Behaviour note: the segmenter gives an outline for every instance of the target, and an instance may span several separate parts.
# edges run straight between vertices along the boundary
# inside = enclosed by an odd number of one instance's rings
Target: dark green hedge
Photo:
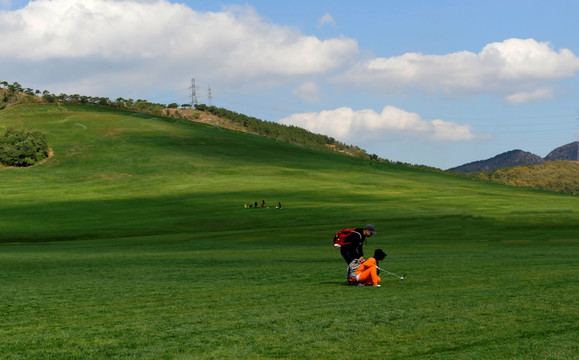
[[[4,134],[0,138],[0,163],[9,166],[24,167],[34,165],[48,157],[49,150],[45,135],[41,132],[36,130],[21,129],[15,128],[8,128]]]

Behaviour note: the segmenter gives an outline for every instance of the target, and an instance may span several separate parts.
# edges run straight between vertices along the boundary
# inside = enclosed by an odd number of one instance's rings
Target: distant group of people
[[[244,208],[259,208],[257,200],[256,202],[255,200],[254,204],[244,204]],[[282,207],[281,202],[278,202],[277,206],[276,204],[276,209],[281,209]],[[259,207],[264,208],[266,207],[265,202],[265,200],[262,200],[261,206]]]

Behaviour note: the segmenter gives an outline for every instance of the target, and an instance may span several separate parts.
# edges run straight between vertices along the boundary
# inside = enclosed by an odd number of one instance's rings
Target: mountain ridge
[[[560,146],[551,151],[547,156],[543,158],[535,154],[518,149],[505,152],[488,159],[475,161],[447,169],[450,171],[465,173],[472,173],[496,170],[496,169],[526,165],[537,165],[546,162],[561,161],[579,161],[579,140],[571,143]]]
[[[547,161],[568,160],[569,161],[579,161],[579,141],[576,141],[559,147],[550,152],[544,159]]]

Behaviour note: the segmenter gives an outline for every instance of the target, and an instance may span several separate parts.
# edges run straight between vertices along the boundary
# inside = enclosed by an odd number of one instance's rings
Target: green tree
[[[48,91],[46,90],[44,90],[42,94],[43,94],[42,96],[43,100],[49,103],[51,103],[55,102],[56,97]]]
[[[24,167],[33,165],[47,158],[49,150],[45,135],[39,131],[35,130],[31,130],[14,128],[8,128],[2,137],[0,137],[0,162],[5,165],[10,166]]]

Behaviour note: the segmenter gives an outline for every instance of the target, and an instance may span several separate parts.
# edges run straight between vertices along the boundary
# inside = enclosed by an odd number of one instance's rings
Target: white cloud
[[[423,120],[418,114],[405,111],[396,107],[386,106],[380,114],[372,110],[362,110],[356,111],[348,107],[343,107],[332,110],[325,110],[318,113],[314,112],[308,113],[299,113],[280,120],[281,124],[298,126],[313,132],[328,135],[344,142],[358,144],[362,141],[381,139],[392,141],[406,139],[428,140],[437,142],[464,141],[487,139],[489,136],[485,134],[472,134],[470,125],[463,125],[438,119],[430,121]]]
[[[213,85],[222,82],[232,86],[244,85],[248,82],[279,82],[295,76],[305,76],[327,72],[351,63],[359,52],[356,40],[346,38],[320,39],[302,34],[295,29],[264,22],[251,7],[233,7],[221,12],[198,12],[184,5],[171,3],[166,0],[139,1],[135,0],[35,0],[20,10],[0,12],[0,78],[8,78],[6,68],[10,68],[10,74],[40,72],[40,68],[48,68],[59,73],[62,81],[95,85],[112,78],[118,83],[131,82],[133,87],[137,81],[142,87],[161,82],[168,83],[202,73]],[[74,78],[66,77],[68,73],[75,74]],[[17,81],[25,82],[24,76]],[[48,78],[51,74],[40,74]]]
[[[325,25],[326,24],[331,24],[335,26],[336,24],[334,19],[330,14],[326,13],[319,19],[318,23],[318,27],[321,27]]]
[[[516,93],[527,93],[543,84],[575,76],[579,69],[579,58],[566,48],[556,52],[548,42],[538,42],[533,39],[509,39],[502,42],[497,42],[486,45],[478,54],[472,52],[464,51],[443,55],[425,55],[421,53],[410,53],[388,58],[376,58],[359,63],[338,79],[342,81],[371,88],[375,91],[389,95],[405,89],[416,89],[428,92],[441,92],[450,96],[461,96],[466,94],[495,93],[506,95]],[[535,99],[546,98],[546,94],[542,97],[538,93]]]
[[[311,103],[315,103],[321,101],[321,91],[319,87],[313,82],[308,82],[301,84],[298,88],[293,91],[294,96],[306,102]]]
[[[506,101],[513,104],[522,103],[534,102],[553,98],[554,94],[552,89],[536,89],[535,91],[529,92],[518,92],[510,95],[505,98]]]

